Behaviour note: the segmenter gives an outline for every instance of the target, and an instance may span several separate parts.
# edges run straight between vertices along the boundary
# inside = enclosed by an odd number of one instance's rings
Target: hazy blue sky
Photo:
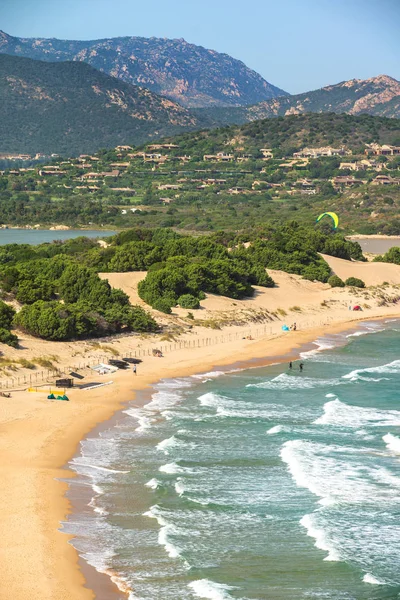
[[[272,83],[292,93],[298,93],[352,78],[365,78],[384,73],[400,79],[400,0],[247,0],[145,0],[37,0],[0,0],[0,29],[12,35],[26,37],[55,37],[65,39],[97,39],[105,37],[132,36],[180,38],[233,56],[242,60]]]

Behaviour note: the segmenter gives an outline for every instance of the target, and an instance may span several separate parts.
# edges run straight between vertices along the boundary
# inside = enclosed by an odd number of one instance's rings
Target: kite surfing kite
[[[339,218],[336,213],[330,212],[325,212],[327,213],[322,213],[317,219],[316,221],[317,223],[325,217],[328,216],[333,220],[334,225],[334,229],[336,230],[338,226],[339,222]]]

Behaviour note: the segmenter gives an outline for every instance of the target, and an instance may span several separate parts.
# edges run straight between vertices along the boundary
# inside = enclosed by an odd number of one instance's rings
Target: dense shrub
[[[26,304],[31,304],[39,300],[49,301],[54,297],[54,288],[52,284],[45,279],[37,279],[32,282],[25,280],[21,282],[18,286],[16,294],[16,299],[20,302]]]
[[[294,221],[283,226],[261,226],[248,234],[221,233],[200,237],[182,236],[169,229],[138,229],[122,232],[113,238],[108,248],[99,248],[95,241],[84,238],[36,246],[12,244],[0,250],[0,282],[3,290],[12,293],[24,306],[15,319],[16,325],[28,332],[46,339],[72,339],[103,335],[124,331],[156,331],[157,325],[150,315],[138,307],[132,307],[126,294],[120,290],[112,289],[108,282],[99,277],[98,271],[149,271],[138,287],[140,297],[155,309],[168,313],[178,304],[187,309],[197,308],[207,292],[239,299],[254,295],[253,285],[273,288],[274,282],[265,269],[270,268],[297,274],[311,280],[327,282],[331,274],[329,266],[319,254],[323,252],[346,259],[363,259],[360,246],[346,240],[339,235],[301,226]],[[0,304],[0,326],[9,329],[14,315],[13,309],[2,309]]]
[[[328,265],[318,253],[323,247],[325,237],[320,233],[312,231],[299,227],[295,222],[267,233],[267,239],[256,239],[246,248],[240,245],[232,254],[233,258],[241,261],[246,265],[275,269],[300,275],[308,279],[326,282],[330,275],[330,269]]]
[[[111,305],[105,310],[97,310],[83,302],[69,305],[64,305],[58,302],[47,302],[39,301],[33,304],[24,306],[14,319],[15,325],[30,334],[46,339],[57,341],[105,335],[119,332],[123,330],[145,332],[157,330],[157,325],[153,318],[140,307],[133,307],[125,305]]]
[[[16,313],[14,309],[12,307],[1,301],[0,302],[0,328],[5,329],[10,329],[13,321],[13,319]]]
[[[143,271],[146,270],[154,263],[160,262],[162,259],[162,252],[160,247],[156,246],[150,242],[142,241],[135,242],[131,242],[118,247],[116,250],[115,254],[109,263],[108,269],[113,272]]]
[[[24,306],[16,316],[14,320],[15,325],[28,333],[32,335],[51,340],[66,340],[74,337],[75,329],[75,321],[70,311],[60,304],[56,302],[50,302],[38,301],[33,304]]]
[[[365,288],[365,284],[361,279],[353,277],[351,277],[345,280],[345,285],[348,286],[360,288]]]
[[[149,313],[145,311],[142,307],[134,305],[129,307],[128,318],[128,325],[132,331],[141,332],[153,332],[157,331],[159,327],[156,322]]]
[[[274,281],[267,272],[266,269],[260,266],[256,265],[251,267],[249,274],[249,279],[250,283],[256,285],[264,287],[271,288],[275,286],[275,282]]]
[[[15,348],[19,347],[18,346],[18,337],[10,332],[9,330],[4,328],[0,328],[0,342]]]
[[[157,308],[159,300],[163,299],[163,305],[172,307],[179,303],[179,298],[188,294],[194,297],[198,301],[204,297],[204,292],[214,293],[238,299],[253,295],[254,291],[251,285],[250,279],[242,263],[231,260],[223,260],[215,259],[207,260],[201,259],[189,261],[183,257],[176,257],[168,260],[165,268],[154,271],[149,271],[145,279],[139,283],[138,289],[140,297],[154,308]]]
[[[328,280],[329,285],[333,288],[334,287],[345,287],[345,283],[344,282],[340,277],[336,275],[332,275]]]
[[[332,237],[327,239],[324,245],[322,252],[331,256],[337,257],[346,260],[351,260],[352,256],[357,254],[357,249],[354,243],[354,248],[352,242],[346,242],[343,238],[337,237]],[[362,251],[361,254],[362,257]]]
[[[178,298],[178,303],[181,308],[192,309],[198,309],[200,308],[200,304],[199,299],[191,294],[184,294]]]
[[[377,262],[385,262],[400,265],[400,248],[398,247],[392,247],[391,249],[382,256],[379,256],[375,257],[374,261]]]
[[[161,297],[156,299],[155,299],[152,304],[152,308],[166,314],[171,314],[172,310],[171,309],[171,302],[167,299]]]

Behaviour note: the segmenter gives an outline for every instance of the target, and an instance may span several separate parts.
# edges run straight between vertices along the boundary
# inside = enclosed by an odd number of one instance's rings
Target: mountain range
[[[355,79],[302,94],[291,96],[268,83],[259,75],[231,57],[179,40],[132,38],[120,38],[87,42],[17,38],[0,31],[0,152],[79,154],[121,144],[137,145],[185,131],[214,128],[234,124],[239,125],[261,119],[313,112],[347,113],[353,115],[369,114],[394,118],[400,118],[400,82],[385,75],[363,80]]]
[[[200,120],[186,109],[166,98],[157,95],[146,89],[131,85],[98,71],[86,63],[74,62],[50,63],[0,54],[0,151],[31,153],[39,152],[72,155],[126,143],[140,144],[152,139],[200,127]]]
[[[13,37],[0,30],[0,53],[52,62],[73,61],[80,61],[88,63],[97,69],[131,84],[138,85],[169,98],[185,107],[229,106],[241,106],[253,104],[287,94],[282,90],[267,82],[257,73],[249,68],[242,62],[224,54],[189,43],[182,39],[168,39],[133,37],[125,37],[88,41],[71,41],[54,39],[26,38]]]
[[[396,118],[400,118],[400,82],[385,74],[365,80],[355,79],[328,86],[317,90],[297,95],[281,97],[259,103],[253,106],[241,107],[207,109],[196,111],[198,115],[207,118],[216,125],[241,124],[255,120],[295,114],[333,112],[338,114],[343,113],[354,115],[366,114]]]

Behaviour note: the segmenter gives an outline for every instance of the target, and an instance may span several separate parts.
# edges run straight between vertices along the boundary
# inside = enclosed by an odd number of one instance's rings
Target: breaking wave
[[[392,410],[382,410],[373,408],[361,407],[347,404],[342,402],[337,398],[324,404],[324,414],[313,422],[316,424],[331,425],[346,428],[361,428],[367,426],[371,426],[375,427],[380,426],[400,426],[400,411]]]

